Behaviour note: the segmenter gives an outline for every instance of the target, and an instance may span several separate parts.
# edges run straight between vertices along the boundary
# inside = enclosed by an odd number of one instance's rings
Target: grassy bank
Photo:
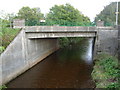
[[[2,53],[11,42],[16,36],[19,32],[21,30],[19,29],[15,29],[7,27],[3,27],[1,31],[0,32],[0,53]]]
[[[107,54],[101,54],[97,56],[95,62],[95,63],[92,74],[93,80],[94,80],[96,84],[96,88],[120,88],[120,85],[118,79],[120,76],[120,68],[118,64],[118,60],[114,57]]]

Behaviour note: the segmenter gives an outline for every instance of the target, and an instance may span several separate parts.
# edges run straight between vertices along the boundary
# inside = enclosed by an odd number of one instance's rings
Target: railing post
[[[25,26],[25,20],[23,19],[14,19],[13,22],[13,28],[24,28]]]
[[[100,27],[104,27],[104,21],[97,21],[97,25],[95,26]]]

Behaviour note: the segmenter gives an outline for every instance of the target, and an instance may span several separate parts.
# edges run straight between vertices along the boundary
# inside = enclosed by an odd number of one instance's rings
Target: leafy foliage
[[[0,86],[0,90],[3,90],[7,88],[4,84],[3,86]]]
[[[19,32],[20,30],[21,29],[16,29],[10,28],[9,24],[9,20],[7,20],[3,19],[3,21],[1,18],[0,27],[0,53],[2,53],[5,49],[11,42]]]
[[[90,25],[90,19],[87,17],[86,17],[82,14],[76,9],[72,6],[70,4],[66,4],[64,5],[56,5],[49,10],[51,11],[47,14],[46,19],[46,24],[49,25],[54,25],[58,24],[56,25],[67,26],[77,26],[78,25],[83,26]]]
[[[45,16],[41,13],[40,8],[33,8],[27,7],[23,7],[19,10],[18,15],[19,16],[15,18],[25,19],[26,23],[26,25],[31,26],[39,25],[40,23],[40,19],[43,19],[44,17]]]
[[[61,48],[65,47],[69,45],[75,44],[82,40],[83,40],[83,38],[75,37],[65,37],[63,38],[59,38],[59,43]]]
[[[92,74],[93,79],[96,81],[96,87],[99,88],[120,88],[119,81],[118,83],[118,79],[120,76],[120,69],[118,65],[118,60],[114,57],[107,54],[99,54],[101,55],[97,56],[97,59],[96,59],[94,68]]]
[[[116,2],[112,2],[112,3],[108,5],[105,7],[104,8],[100,13],[100,14],[97,15],[95,19],[95,23],[96,22],[99,20],[101,20],[105,22],[105,26],[110,26],[115,25],[116,19],[116,13],[115,15],[116,11],[116,4],[117,6]],[[119,23],[120,21],[120,14],[119,17],[118,16],[119,19]],[[120,9],[120,5],[119,6],[119,11]],[[118,3],[120,4],[120,2]]]

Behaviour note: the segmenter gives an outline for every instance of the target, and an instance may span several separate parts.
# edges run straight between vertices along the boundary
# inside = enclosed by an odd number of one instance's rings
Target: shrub
[[[11,42],[19,32],[20,30],[21,29],[16,29],[5,27],[2,28],[2,33],[0,33],[0,38],[1,36],[0,41],[1,41],[0,44],[0,50],[1,52],[5,50],[5,49]]]
[[[3,86],[0,86],[0,90],[3,90],[7,88],[4,84]]]
[[[114,57],[108,54],[103,53],[103,54],[98,55],[96,58],[95,64],[93,69],[92,76],[96,83],[96,88],[119,88],[120,86],[118,83],[118,79],[120,76],[120,68],[118,64],[118,60]]]

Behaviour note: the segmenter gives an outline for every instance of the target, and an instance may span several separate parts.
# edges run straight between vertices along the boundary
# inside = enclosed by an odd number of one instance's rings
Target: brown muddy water
[[[80,44],[72,45],[62,49],[60,49],[51,55],[46,58],[41,62],[18,77],[7,84],[7,87],[10,88],[94,88],[95,86],[94,82],[92,81],[91,74],[93,66],[92,53],[92,51],[93,39],[84,39],[84,40],[79,43]]]

